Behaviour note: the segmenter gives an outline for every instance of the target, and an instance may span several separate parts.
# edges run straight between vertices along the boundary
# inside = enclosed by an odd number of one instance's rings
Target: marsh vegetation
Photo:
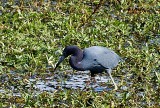
[[[74,107],[94,107],[98,108],[115,107],[156,107],[160,106],[160,23],[160,2],[157,0],[136,0],[130,1],[120,0],[62,0],[54,1],[48,0],[44,1],[18,0],[2,0],[0,3],[0,107]],[[101,89],[93,89],[89,87],[83,91],[83,88],[87,82],[89,73],[72,71],[68,64],[67,60],[63,63],[55,73],[53,73],[53,69],[56,62],[63,49],[66,45],[76,45],[82,48],[84,48],[95,45],[108,47],[113,50],[125,60],[124,62],[120,63],[118,67],[113,70],[113,76],[116,80],[119,89],[116,91],[112,90],[113,86],[108,78],[105,74],[98,75],[97,81],[101,76],[101,80],[95,87],[101,87]]]

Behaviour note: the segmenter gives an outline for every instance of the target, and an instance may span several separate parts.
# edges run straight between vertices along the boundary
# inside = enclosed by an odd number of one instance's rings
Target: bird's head
[[[56,69],[62,61],[70,55],[73,54],[72,47],[75,47],[73,46],[69,46],[65,47],[65,49],[63,50],[63,54],[62,55],[59,59],[58,63],[57,63],[55,68],[54,71],[56,70]]]

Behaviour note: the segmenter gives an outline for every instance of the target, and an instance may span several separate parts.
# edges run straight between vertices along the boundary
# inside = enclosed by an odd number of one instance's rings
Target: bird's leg
[[[114,81],[114,80],[111,74],[111,69],[106,69],[106,70],[109,75],[109,76],[111,79],[113,83],[115,88],[113,89],[115,90],[119,89],[118,88],[115,82]]]
[[[95,74],[91,73],[91,82],[96,83]]]
[[[95,74],[91,72],[91,81],[90,85],[91,83],[91,88],[93,88],[93,85],[96,83]]]
[[[73,77],[75,71],[74,68],[71,74],[71,77]]]
[[[100,86],[102,89],[103,85],[102,78],[101,77],[103,76],[100,76]]]
[[[91,84],[94,83],[92,84],[96,83],[96,81],[95,77],[91,77]]]
[[[91,76],[90,76],[88,81],[86,81],[86,86],[82,89],[85,89],[89,87],[91,84],[91,88],[93,88],[92,84],[93,86],[93,83],[91,82],[95,81],[94,75],[93,77],[91,73]]]

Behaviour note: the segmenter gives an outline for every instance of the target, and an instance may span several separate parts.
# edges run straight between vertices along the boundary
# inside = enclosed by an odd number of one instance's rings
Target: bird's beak
[[[65,58],[65,56],[61,56],[59,59],[58,63],[57,63],[55,68],[54,71],[56,70],[56,69],[59,65]]]

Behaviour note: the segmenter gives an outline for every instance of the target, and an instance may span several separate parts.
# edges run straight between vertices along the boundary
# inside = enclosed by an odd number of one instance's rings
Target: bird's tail
[[[120,57],[119,62],[120,62],[124,63],[127,58],[124,58]]]

